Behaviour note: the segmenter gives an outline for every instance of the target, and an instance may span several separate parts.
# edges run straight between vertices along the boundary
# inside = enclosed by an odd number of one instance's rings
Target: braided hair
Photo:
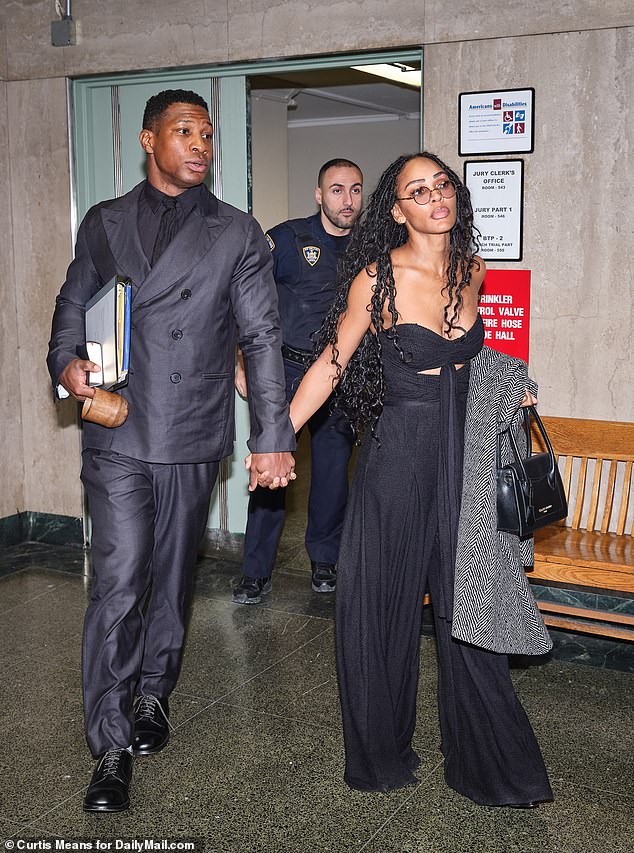
[[[381,353],[382,347],[380,332],[385,326],[383,315],[386,304],[391,320],[386,337],[398,351],[404,361],[407,357],[398,343],[397,324],[398,313],[395,306],[396,289],[391,258],[392,251],[408,242],[408,232],[405,224],[398,224],[390,213],[396,201],[396,182],[405,165],[414,158],[427,158],[436,163],[456,187],[456,221],[451,230],[444,290],[448,296],[444,310],[444,328],[448,333],[456,327],[463,303],[462,291],[469,284],[478,246],[469,191],[454,172],[434,154],[422,152],[399,157],[383,172],[362,216],[353,230],[349,245],[338,270],[336,297],[315,339],[315,350],[317,354],[330,345],[333,349],[333,360],[339,381],[336,389],[335,404],[344,411],[358,438],[369,425],[373,433],[383,405],[384,385]],[[374,332],[368,330],[344,371],[338,361],[337,337],[339,323],[348,306],[348,295],[353,280],[364,269],[374,280],[371,302],[368,307]]]

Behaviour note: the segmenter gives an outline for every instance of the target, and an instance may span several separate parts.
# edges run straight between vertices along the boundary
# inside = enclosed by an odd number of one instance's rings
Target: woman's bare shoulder
[[[474,287],[476,291],[479,291],[486,273],[486,266],[483,259],[476,255],[474,259],[471,276],[471,283]]]

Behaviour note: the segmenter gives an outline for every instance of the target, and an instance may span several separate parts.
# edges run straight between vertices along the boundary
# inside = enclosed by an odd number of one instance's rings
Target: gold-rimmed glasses
[[[426,205],[431,201],[432,193],[438,191],[441,198],[449,199],[455,196],[456,192],[455,184],[447,178],[443,180],[431,189],[424,185],[416,187],[410,195],[403,197],[396,197],[398,201],[407,200],[413,200],[419,205]]]

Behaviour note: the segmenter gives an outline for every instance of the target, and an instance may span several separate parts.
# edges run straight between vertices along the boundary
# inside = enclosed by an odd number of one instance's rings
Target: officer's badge
[[[307,246],[302,248],[303,254],[308,264],[312,267],[317,263],[320,257],[321,251],[319,247],[313,246]]]
[[[267,241],[269,246],[270,250],[273,251],[275,247],[275,243],[267,232],[265,235]]]

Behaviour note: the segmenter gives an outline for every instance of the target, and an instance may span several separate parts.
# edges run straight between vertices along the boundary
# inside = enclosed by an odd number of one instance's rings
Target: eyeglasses
[[[454,197],[456,193],[456,188],[453,182],[448,179],[442,181],[431,190],[426,186],[420,186],[414,189],[413,193],[409,196],[397,198],[396,200],[413,200],[419,205],[425,205],[430,202],[433,192],[438,191],[441,197],[447,199]]]

